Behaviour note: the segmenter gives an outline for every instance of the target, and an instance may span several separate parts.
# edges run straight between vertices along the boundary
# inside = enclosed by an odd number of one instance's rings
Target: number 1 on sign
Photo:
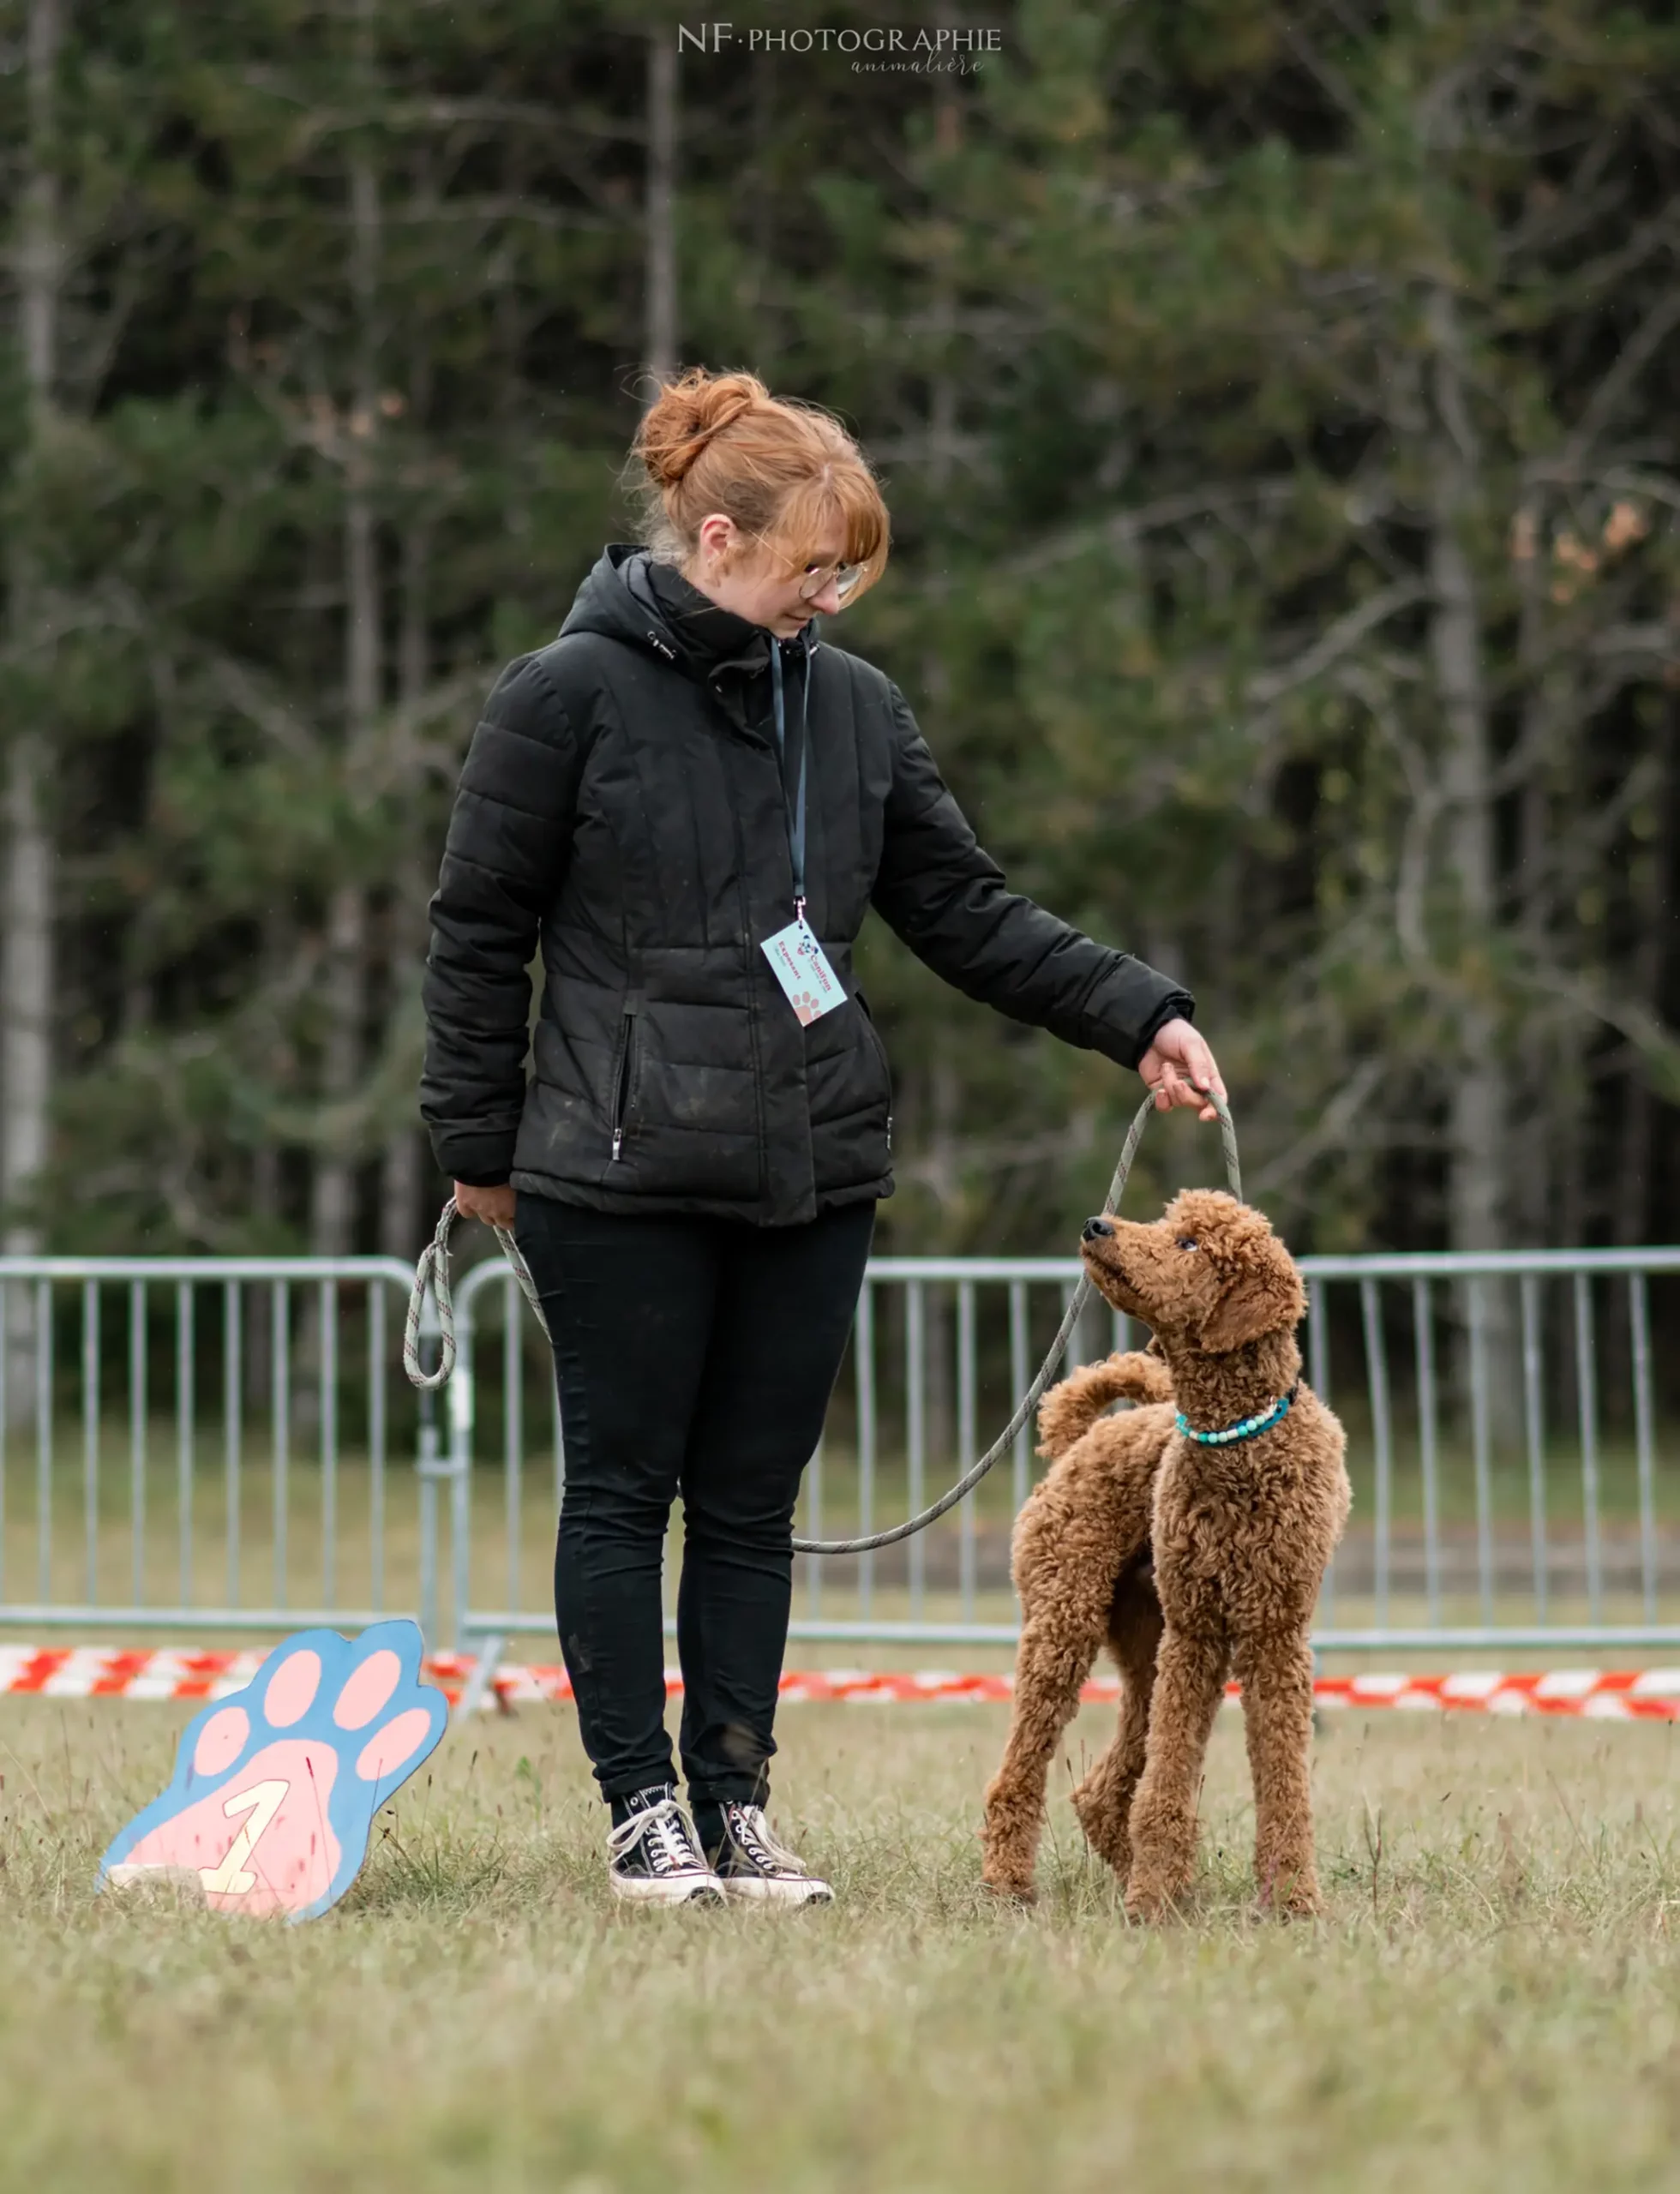
[[[291,1788],[287,1781],[274,1779],[259,1783],[225,1799],[221,1810],[230,1820],[248,1813],[219,1867],[198,1870],[204,1891],[241,1896],[257,1886],[258,1878],[246,1865]]]

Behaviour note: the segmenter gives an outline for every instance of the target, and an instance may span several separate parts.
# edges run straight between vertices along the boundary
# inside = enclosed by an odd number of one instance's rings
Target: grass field
[[[1329,1716],[1316,1764],[1328,1918],[1290,1927],[1256,1918],[1245,1866],[1250,1819],[1237,1717],[1223,1715],[1209,1762],[1203,1876],[1193,1918],[1160,1934],[1130,1928],[1058,1797],[1034,1915],[994,1909],[977,1891],[976,1802],[1002,1736],[1000,1710],[789,1706],[783,1715],[779,1821],[837,1879],[837,1907],[796,1915],[616,1913],[601,1884],[600,1828],[567,1712],[529,1711],[454,1732],[390,1814],[362,1879],[334,1915],[300,1930],[93,1896],[90,1879],[105,1841],[164,1781],[184,1709],[7,1700],[0,1718],[0,2187],[15,2188],[613,2190],[1108,2190],[1671,2189],[1680,2174],[1680,1733],[1662,1726]],[[1107,1716],[1088,1711],[1070,1735],[1071,1765],[1103,1740]]]

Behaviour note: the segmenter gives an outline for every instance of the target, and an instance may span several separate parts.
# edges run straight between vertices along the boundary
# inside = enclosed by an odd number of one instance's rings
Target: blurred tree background
[[[1594,0],[1364,0],[931,3],[909,33],[995,27],[997,49],[957,68],[857,68],[832,34],[884,27],[885,11],[834,0],[806,51],[784,8],[737,10],[723,51],[679,50],[680,9],[528,0],[5,0],[0,5],[3,626],[0,629],[0,1212],[15,1249],[416,1250],[441,1194],[415,1114],[425,905],[475,709],[503,660],[552,636],[604,540],[633,538],[620,475],[653,372],[739,365],[838,411],[879,467],[896,531],[885,581],[824,632],[899,680],[975,824],[1018,889],[1187,980],[1231,1084],[1251,1187],[1301,1250],[1673,1239],[1680,993],[1671,909],[1680,845],[1680,36],[1671,9]],[[861,956],[896,1067],[899,1194],[882,1209],[884,1249],[1059,1250],[1108,1178],[1136,1078],[969,1004],[872,926]],[[1171,1178],[1217,1177],[1213,1137],[1177,1122],[1146,1142],[1139,1209]]]

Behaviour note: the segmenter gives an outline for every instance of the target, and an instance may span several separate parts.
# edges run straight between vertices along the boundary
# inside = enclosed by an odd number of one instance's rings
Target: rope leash
[[[904,1523],[871,1535],[832,1542],[794,1538],[794,1551],[817,1556],[855,1555],[877,1550],[914,1536],[953,1508],[985,1478],[1028,1422],[1059,1366],[1093,1288],[1088,1274],[1081,1276],[1045,1359],[1003,1431],[982,1456],[933,1505]],[[434,1238],[418,1261],[405,1328],[403,1365],[416,1388],[435,1390],[451,1378],[456,1362],[456,1338],[449,1273],[449,1234],[459,1212],[453,1194],[443,1208]],[[1145,1126],[1155,1108],[1153,1094],[1145,1099],[1131,1123],[1102,1208],[1106,1212],[1118,1211]],[[549,1334],[535,1283],[510,1229],[494,1228],[501,1251],[545,1334]],[[1208,1092],[1218,1117],[1229,1193],[1241,1202],[1241,1178],[1234,1126],[1225,1099]],[[435,1373],[424,1373],[418,1357],[421,1322],[429,1287],[435,1298],[442,1352]]]
[[[1093,1287],[1089,1274],[1082,1274],[1046,1358],[1002,1433],[981,1458],[932,1506],[904,1523],[872,1535],[838,1541],[792,1540],[795,1551],[820,1556],[864,1554],[893,1544],[920,1532],[960,1502],[987,1474],[1027,1423],[1058,1368]],[[1101,1208],[1111,1213],[1118,1210],[1145,1126],[1155,1108],[1153,1094],[1143,1102],[1127,1133],[1118,1166]],[[1241,1202],[1241,1180],[1234,1125],[1224,1099],[1208,1092],[1218,1116],[1229,1193]]]
[[[449,1275],[449,1236],[459,1213],[453,1193],[444,1204],[434,1238],[418,1260],[406,1316],[403,1347],[404,1369],[411,1384],[423,1390],[435,1390],[449,1382],[455,1368],[457,1348],[453,1306]],[[536,1285],[511,1231],[497,1225],[494,1229],[501,1252],[532,1310],[546,1339],[549,1333]],[[422,1366],[419,1352],[422,1322],[428,1288],[435,1295],[441,1344],[440,1361],[435,1371],[428,1375]]]

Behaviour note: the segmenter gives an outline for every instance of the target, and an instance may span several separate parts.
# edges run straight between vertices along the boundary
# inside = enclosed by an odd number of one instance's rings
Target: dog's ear
[[[1251,1244],[1243,1267],[1226,1286],[1200,1331],[1199,1346],[1211,1353],[1224,1353],[1254,1341],[1269,1333],[1288,1330],[1299,1322],[1305,1310],[1305,1291],[1298,1270],[1282,1245],[1271,1238]]]

